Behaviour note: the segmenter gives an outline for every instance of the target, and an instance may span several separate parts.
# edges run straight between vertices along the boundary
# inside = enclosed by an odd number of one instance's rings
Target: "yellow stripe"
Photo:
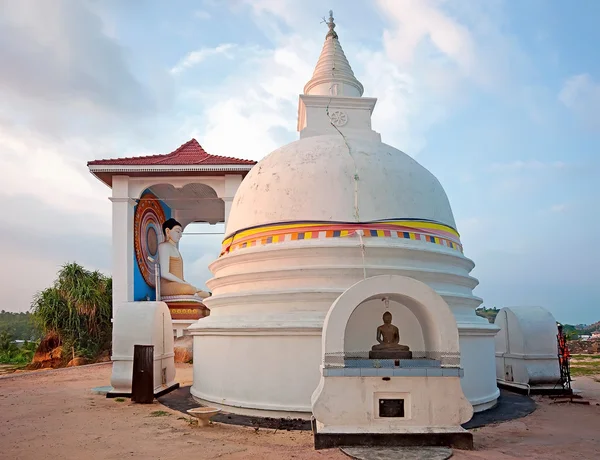
[[[254,235],[265,232],[270,232],[289,229],[309,228],[319,226],[326,226],[329,224],[325,222],[321,223],[296,223],[280,225],[269,225],[243,231],[235,234],[235,239],[245,238]],[[422,228],[439,230],[448,232],[458,237],[461,235],[450,227],[443,224],[438,224],[429,222],[413,221],[408,221],[398,220],[400,221],[380,222],[381,225],[402,226],[412,228]],[[230,244],[233,236],[224,240],[222,244]],[[377,225],[377,223],[373,223],[372,225]],[[330,224],[334,226],[338,224]]]
[[[304,233],[304,239],[320,238],[322,232],[305,231],[313,226],[326,227],[327,223],[301,223],[265,226],[241,232],[224,240],[222,245],[223,253],[255,246],[259,244],[266,244],[267,238],[271,238],[272,243],[284,242],[288,234],[293,241],[298,239],[298,233]],[[401,226],[418,229],[425,228],[440,230],[450,233],[458,237],[458,233],[446,225],[416,221],[394,221],[390,222],[380,222],[381,225]],[[450,242],[447,238],[433,235],[429,235],[433,238],[435,244],[445,245],[449,247],[453,247],[463,253],[461,242]],[[355,225],[349,223],[345,226],[350,230],[337,230],[343,238],[355,233]],[[398,236],[402,238],[404,233],[408,233],[410,239],[416,240],[418,236],[425,237],[419,232],[404,232],[404,230],[398,230]],[[386,230],[376,229],[377,237],[385,237]],[[334,230],[324,231],[324,237],[333,237]],[[396,231],[387,229],[395,237]],[[372,229],[368,229],[367,233],[370,237]],[[339,228],[342,224],[332,224]],[[372,226],[377,226],[378,223],[373,223]],[[429,237],[424,241],[430,241]],[[279,232],[273,235],[272,232]]]

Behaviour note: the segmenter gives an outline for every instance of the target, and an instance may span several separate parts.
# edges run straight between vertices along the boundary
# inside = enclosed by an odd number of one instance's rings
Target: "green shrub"
[[[98,271],[90,271],[75,263],[70,263],[63,266],[59,272],[57,279],[52,286],[36,294],[32,305],[33,319],[46,336],[57,335],[64,351],[64,356],[70,359],[74,353],[76,357],[82,357],[92,360],[111,347],[112,280]]]

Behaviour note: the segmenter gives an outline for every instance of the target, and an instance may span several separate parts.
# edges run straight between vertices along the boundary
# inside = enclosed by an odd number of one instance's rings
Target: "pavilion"
[[[243,179],[256,162],[248,160],[208,154],[196,140],[192,139],[170,153],[146,156],[97,160],[88,162],[90,172],[113,190],[110,199],[112,203],[113,318],[119,305],[125,302],[149,300],[155,300],[155,264],[157,246],[162,239],[161,226],[165,219],[172,217],[178,220],[184,228],[191,223],[226,224],[233,198]],[[177,335],[181,335],[193,318],[174,315],[174,327],[178,327]]]

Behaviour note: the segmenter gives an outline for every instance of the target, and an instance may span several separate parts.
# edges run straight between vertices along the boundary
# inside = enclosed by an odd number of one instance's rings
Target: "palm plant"
[[[111,330],[112,296],[112,279],[97,271],[90,271],[75,263],[64,264],[58,274],[58,278],[52,286],[35,295],[32,305],[33,317],[39,327],[43,330],[47,337],[53,336],[58,338],[63,347],[73,350],[76,355],[91,358],[110,348]]]

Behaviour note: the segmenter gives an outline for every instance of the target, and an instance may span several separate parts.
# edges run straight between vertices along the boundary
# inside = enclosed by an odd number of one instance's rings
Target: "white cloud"
[[[436,3],[425,0],[378,0],[378,4],[392,22],[392,28],[384,31],[383,41],[387,55],[395,62],[401,65],[410,65],[416,57],[416,52],[423,43],[428,42],[440,53],[455,62],[465,75],[471,75],[475,66],[475,46],[470,33],[467,28],[443,12]]]
[[[292,35],[282,40],[274,50],[250,45],[239,49],[236,74],[213,86],[191,87],[186,89],[187,98],[205,108],[201,114],[187,117],[181,128],[184,137],[196,137],[207,151],[217,154],[248,158],[259,160],[276,148],[297,138],[295,120],[297,113],[298,95],[311,74],[322,44],[296,35]]]
[[[190,52],[174,67],[169,71],[173,74],[178,74],[205,61],[207,58],[218,55],[223,55],[231,60],[232,54],[228,52],[235,48],[236,44],[226,43],[213,48],[203,48]]]
[[[81,112],[88,110],[108,112],[119,111],[123,116],[134,113],[138,115],[153,108],[155,102],[149,91],[136,79],[128,66],[124,49],[106,33],[102,19],[83,2],[57,0],[51,3],[24,0],[16,2],[6,1],[2,2],[2,19],[0,23],[0,61],[2,65],[0,76],[0,95],[6,102],[17,99],[28,102],[26,108],[45,106],[58,103]],[[25,113],[21,104],[16,105],[28,118],[32,115]],[[46,119],[53,119],[52,114],[46,114]]]
[[[85,158],[93,158],[95,152],[88,143],[81,139],[72,139],[58,143],[50,139],[35,135],[27,130],[9,129],[5,126],[0,125],[0,143],[3,153],[0,157],[0,170],[2,174],[3,187],[0,195],[9,196],[33,196],[49,206],[53,206],[67,212],[93,214],[103,218],[109,218],[109,204],[106,197],[108,189],[92,177],[86,167]]]
[[[444,118],[460,98],[458,89],[468,79],[479,80],[483,78],[478,59],[482,54],[477,37],[470,34],[467,27],[442,10],[438,2],[400,2],[381,0],[377,3],[390,22],[390,29],[383,33],[384,49],[367,48],[354,42],[350,31],[340,36],[340,40],[355,72],[365,87],[365,95],[377,97],[378,101],[373,117],[373,128],[381,132],[385,141],[415,156],[426,144],[426,134],[430,127]],[[189,118],[183,131],[194,133],[211,152],[259,159],[285,141],[296,139],[295,123],[298,95],[311,75],[323,42],[326,28],[306,12],[321,6],[312,1],[300,8],[298,2],[263,0],[257,1],[234,2],[234,11],[243,14],[244,5],[252,11],[253,17],[259,26],[269,25],[265,34],[275,45],[273,49],[245,46],[243,52],[238,48],[235,57],[239,69],[239,78],[228,78],[220,85],[187,90],[200,97],[205,110],[202,115]],[[272,19],[282,20],[292,30],[282,34]],[[421,53],[421,45],[430,42],[437,53]],[[216,52],[211,50],[199,50],[197,62]],[[229,136],[233,125],[238,135]]]
[[[585,73],[573,76],[566,80],[558,96],[559,100],[579,118],[586,127],[595,130],[600,128],[600,83],[596,82],[589,74]]]

